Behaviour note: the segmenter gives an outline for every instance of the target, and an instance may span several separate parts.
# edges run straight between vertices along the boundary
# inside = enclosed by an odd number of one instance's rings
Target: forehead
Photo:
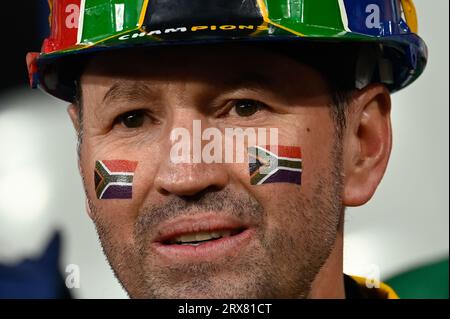
[[[163,94],[170,94],[168,86],[182,90],[183,94],[197,94],[201,92],[207,94],[215,94],[222,91],[244,88],[256,88],[260,91],[276,93],[280,97],[291,100],[299,97],[308,98],[314,98],[328,93],[328,86],[321,74],[307,64],[302,63],[290,53],[282,53],[276,48],[270,48],[257,45],[210,45],[206,46],[178,46],[163,48],[152,48],[128,50],[109,52],[98,55],[91,59],[84,70],[81,82],[84,100],[97,101],[104,100],[111,88],[118,88],[122,95],[131,98],[138,92],[140,97],[143,89],[135,90],[140,87],[155,92],[159,91]],[[191,90],[195,87],[196,91]]]

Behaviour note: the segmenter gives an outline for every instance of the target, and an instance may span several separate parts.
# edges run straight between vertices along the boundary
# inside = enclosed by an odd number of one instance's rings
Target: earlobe
[[[343,199],[344,206],[359,206],[364,204],[371,199],[383,177],[389,160],[392,144],[392,137],[390,113],[391,106],[390,95],[387,89],[381,85],[373,85],[359,92],[350,105],[351,110],[348,116],[347,127],[344,139],[344,161],[345,181]]]

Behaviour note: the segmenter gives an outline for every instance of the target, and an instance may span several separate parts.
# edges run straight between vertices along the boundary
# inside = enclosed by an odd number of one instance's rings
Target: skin
[[[330,94],[324,78],[315,70],[283,55],[251,47],[212,47],[207,50],[190,47],[103,54],[91,60],[81,78],[83,102],[83,140],[81,144],[79,165],[85,188],[88,212],[95,224],[105,253],[118,279],[132,298],[344,298],[342,261],[343,249],[343,223],[345,206],[361,206],[372,197],[386,169],[391,149],[390,95],[383,85],[372,85],[353,94],[347,113],[347,125],[339,139],[330,110]],[[172,164],[168,155],[173,144],[169,137],[172,129],[182,127],[192,130],[193,120],[202,120],[202,128],[215,127],[222,130],[226,127],[278,128],[280,145],[301,146],[303,163],[302,186],[284,183],[250,186],[247,164]],[[194,216],[205,212],[235,217],[249,226],[252,235],[246,244],[232,253],[206,261],[181,263],[163,258],[157,254],[150,244],[160,224],[180,216]],[[132,200],[100,200],[96,199],[93,175],[95,161],[104,159],[126,159],[140,162],[135,172]],[[145,109],[147,113],[141,127],[128,129],[120,119],[120,115],[137,109]],[[267,105],[248,117],[239,116],[235,107],[241,99],[258,101]],[[80,130],[78,106],[70,105],[69,114],[76,129]],[[113,93],[106,94],[114,86]]]

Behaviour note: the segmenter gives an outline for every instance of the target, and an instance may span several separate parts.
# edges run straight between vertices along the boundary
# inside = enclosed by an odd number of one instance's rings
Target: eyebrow
[[[154,91],[151,87],[144,83],[140,83],[124,81],[118,81],[113,84],[104,95],[102,102],[103,105],[106,105],[112,102],[123,101],[138,100],[142,100],[154,96]]]

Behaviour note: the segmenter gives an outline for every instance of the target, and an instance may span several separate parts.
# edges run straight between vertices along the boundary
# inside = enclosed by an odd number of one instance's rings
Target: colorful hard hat
[[[150,0],[49,0],[51,33],[48,38],[44,40],[41,53],[28,53],[27,60],[31,87],[39,86],[50,94],[67,101],[73,101],[77,72],[76,61],[97,52],[139,47],[164,46],[184,44],[205,46],[214,43],[242,42],[249,43],[269,43],[272,49],[287,43],[294,45],[311,42],[337,43],[341,46],[362,45],[355,56],[348,57],[356,63],[353,71],[355,88],[360,88],[372,82],[384,83],[392,92],[398,91],[413,82],[424,70],[427,59],[427,49],[425,43],[417,34],[417,17],[412,0]],[[335,52],[326,52],[331,59]]]

